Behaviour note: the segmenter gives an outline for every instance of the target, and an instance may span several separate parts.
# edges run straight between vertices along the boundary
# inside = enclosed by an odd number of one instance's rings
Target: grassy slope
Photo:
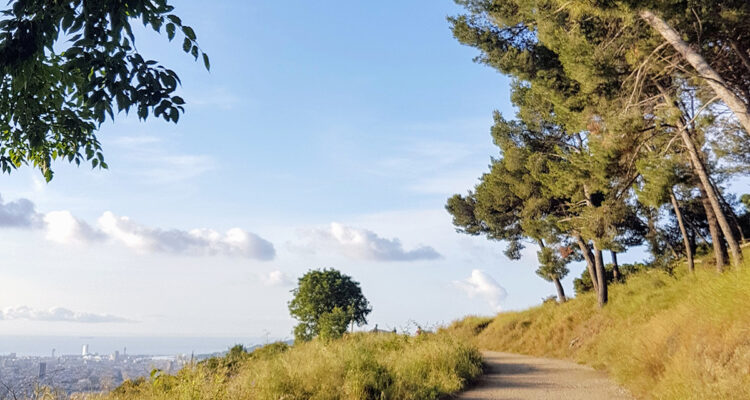
[[[287,399],[436,399],[459,390],[481,373],[481,356],[476,348],[449,335],[431,334],[415,337],[393,334],[373,334],[359,333],[331,342],[315,341],[287,348],[281,345],[271,345],[249,354],[216,359],[191,368],[184,368],[175,376],[166,375],[135,383],[124,384],[113,392],[96,398],[112,400],[197,399]]]
[[[631,277],[627,283],[611,286],[609,306],[599,311],[593,294],[586,294],[564,304],[547,304],[521,312],[502,313],[492,320],[473,317],[454,323],[449,330],[476,343],[480,348],[575,360],[605,370],[639,397],[665,399],[750,399],[750,250],[745,248],[746,265],[742,270],[719,274],[701,267],[693,277],[678,269],[674,277],[656,269]],[[710,268],[710,260],[700,264]]]

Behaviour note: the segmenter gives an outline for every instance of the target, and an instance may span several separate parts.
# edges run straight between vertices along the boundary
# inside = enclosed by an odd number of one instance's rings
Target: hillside
[[[750,399],[750,310],[744,306],[750,302],[750,261],[741,270],[717,274],[708,259],[699,259],[695,275],[688,274],[684,265],[677,265],[674,270],[648,269],[630,276],[627,282],[611,285],[610,304],[600,310],[594,293],[583,294],[563,304],[549,302],[522,312],[505,312],[493,318],[467,317],[437,332],[414,337],[387,333],[358,333],[336,340],[317,340],[293,346],[278,343],[248,352],[236,347],[224,357],[213,358],[182,370],[175,376],[155,374],[149,379],[126,383],[112,392],[93,397],[102,400],[170,399],[438,399],[461,390],[482,373],[479,349],[491,350],[571,360],[605,371],[639,398],[678,399]],[[746,260],[750,260],[750,248],[745,248]]]
[[[548,303],[525,311],[502,313],[495,318],[468,317],[451,325],[447,330],[474,343],[484,349],[575,360],[609,372],[612,377],[640,398],[677,399],[750,399],[750,310],[747,306],[750,302],[750,248],[745,247],[745,262],[743,269],[718,275],[713,270],[709,260],[700,260],[694,276],[688,275],[683,265],[671,273],[654,269],[634,275],[626,283],[612,285],[609,304],[600,312],[594,293],[585,294],[563,304]]]
[[[128,381],[110,393],[86,398],[104,400],[207,399],[217,400],[266,399],[403,399],[407,400],[436,399],[459,390],[481,373],[481,357],[477,349],[446,334],[426,334],[415,337],[389,333],[360,333],[346,336],[342,339],[329,341],[317,340],[292,346],[281,343],[272,344],[249,353],[236,346],[227,356],[207,360],[192,367],[186,367],[175,376],[155,374],[149,379],[141,379],[134,382]]]

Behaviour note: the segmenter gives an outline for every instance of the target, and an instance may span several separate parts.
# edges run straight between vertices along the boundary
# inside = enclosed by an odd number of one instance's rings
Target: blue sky
[[[362,2],[340,1],[224,1],[176,3],[178,15],[196,30],[200,44],[212,59],[210,74],[164,37],[141,31],[139,51],[178,71],[188,110],[177,125],[151,120],[145,123],[121,114],[98,133],[111,169],[103,171],[57,163],[55,180],[45,185],[38,171],[27,168],[2,177],[4,205],[25,198],[35,205],[28,224],[0,228],[0,251],[5,257],[0,276],[0,331],[6,334],[262,336],[267,329],[273,337],[289,337],[293,323],[285,307],[293,281],[310,268],[333,267],[355,277],[372,304],[371,326],[405,328],[413,321],[426,325],[445,323],[468,314],[492,314],[499,309],[525,308],[554,293],[554,287],[534,274],[536,257],[530,249],[521,261],[511,262],[502,255],[503,244],[456,234],[443,207],[447,196],[471,189],[496,152],[488,132],[495,108],[512,118],[507,79],[486,67],[472,62],[475,50],[460,46],[452,37],[445,18],[460,11],[450,0],[429,0]],[[572,280],[584,266],[574,265],[564,285],[572,296]],[[623,262],[639,259],[639,254],[621,256]]]

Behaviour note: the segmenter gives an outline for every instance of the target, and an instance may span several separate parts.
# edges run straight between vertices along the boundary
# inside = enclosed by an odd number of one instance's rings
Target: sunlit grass
[[[610,303],[602,310],[597,309],[594,294],[586,294],[564,304],[545,304],[523,312],[501,313],[482,329],[476,329],[472,339],[480,348],[543,356],[573,359],[607,371],[639,397],[661,399],[750,399],[750,266],[750,251],[745,250],[746,266],[740,270],[718,274],[712,270],[710,260],[705,260],[694,276],[688,276],[680,265],[673,276],[656,269],[633,276],[624,284],[612,285],[610,292]],[[487,322],[473,317],[448,329],[465,338],[472,336],[470,326],[480,327]]]
[[[459,390],[481,373],[481,356],[476,348],[452,336],[443,334],[428,334],[415,337],[393,334],[373,334],[359,333],[334,341],[314,341],[287,348],[279,345],[234,358],[225,358],[183,369],[175,376],[160,376],[134,384],[126,384],[109,394],[92,397],[109,400],[162,399],[288,399],[379,399],[436,399]]]

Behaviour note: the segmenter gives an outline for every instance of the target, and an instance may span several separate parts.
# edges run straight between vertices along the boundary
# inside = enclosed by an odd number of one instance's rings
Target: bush
[[[625,282],[629,276],[636,273],[650,268],[647,264],[637,263],[635,264],[625,264],[619,265],[620,276],[619,280],[615,283],[614,274],[614,264],[609,264],[605,265],[605,274],[608,284]],[[585,269],[579,278],[575,278],[573,282],[574,286],[574,290],[577,295],[593,291],[593,286],[590,275],[587,269]]]

